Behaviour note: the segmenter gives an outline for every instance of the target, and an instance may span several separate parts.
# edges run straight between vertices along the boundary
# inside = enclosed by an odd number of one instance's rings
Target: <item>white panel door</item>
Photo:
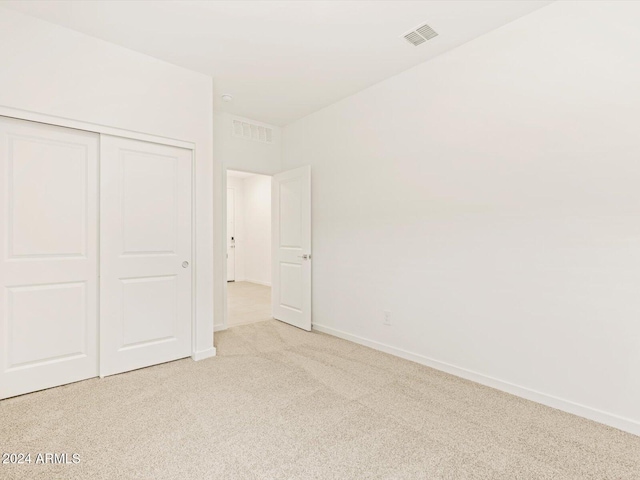
[[[0,117],[0,291],[0,399],[97,376],[98,372],[97,345],[97,205],[98,195],[98,135],[54,126]]]
[[[227,191],[227,281],[235,281],[235,249],[236,245],[235,230],[235,197],[233,188],[228,188]]]
[[[191,355],[192,295],[192,151],[184,149],[112,136],[101,135],[101,180],[100,271],[101,281],[100,320],[101,376],[118,373],[186,357]]]
[[[311,331],[311,173],[309,165],[275,175],[272,180],[272,309],[274,318],[306,330]]]

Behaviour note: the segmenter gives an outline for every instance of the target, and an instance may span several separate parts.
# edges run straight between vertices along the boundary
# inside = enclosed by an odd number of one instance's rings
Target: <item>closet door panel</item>
[[[101,375],[109,375],[189,356],[191,352],[192,259],[191,254],[191,188],[192,156],[191,151],[180,148],[103,135],[101,141]]]
[[[0,181],[3,187],[0,204],[0,399],[97,376],[97,275],[98,135],[66,128],[0,117]]]

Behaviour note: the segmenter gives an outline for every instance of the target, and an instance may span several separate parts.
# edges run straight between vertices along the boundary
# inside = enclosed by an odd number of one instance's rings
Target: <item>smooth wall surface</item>
[[[198,298],[196,308],[197,355],[207,355],[213,351],[213,303],[211,293],[213,286],[213,258],[211,246],[213,239],[212,79],[190,71],[56,25],[0,8],[0,105],[34,112],[193,142],[196,146],[196,173],[197,235],[198,249],[196,253],[197,287]]]
[[[640,66],[640,2],[557,2],[432,60],[285,127],[283,169],[311,163],[313,174],[313,325],[506,389],[640,434],[640,143],[638,137]],[[391,312],[391,326],[383,325],[383,309]]]
[[[244,214],[245,236],[245,277],[247,281],[271,286],[271,176],[257,175],[244,179]]]
[[[265,143],[250,139],[234,136],[232,124],[233,118],[253,123],[253,120],[235,116],[222,112],[216,111],[214,115],[214,151],[216,158],[220,158],[226,168],[239,171],[270,175],[277,173],[281,170],[281,163],[282,145],[281,141],[282,131],[281,127],[270,126],[273,132],[273,143]]]

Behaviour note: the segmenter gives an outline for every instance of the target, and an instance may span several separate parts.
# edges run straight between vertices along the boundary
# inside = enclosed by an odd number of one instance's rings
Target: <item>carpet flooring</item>
[[[33,460],[38,452],[79,454],[80,463],[67,465],[0,465],[0,478],[38,480],[163,479],[431,479],[599,479],[640,479],[640,437],[638,437],[324,334],[305,332],[273,320],[233,328],[215,335],[219,356],[198,362],[186,359],[102,379],[93,379],[0,402],[0,449],[4,452],[30,452]]]
[[[228,308],[228,326],[234,326],[248,324],[273,319],[271,312],[271,287],[250,282],[243,281],[239,282],[227,282]]]

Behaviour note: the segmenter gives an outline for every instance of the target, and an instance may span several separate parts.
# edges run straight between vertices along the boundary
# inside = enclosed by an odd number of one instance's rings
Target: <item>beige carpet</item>
[[[155,479],[430,479],[640,479],[640,438],[326,335],[305,332],[272,320],[234,328],[216,335],[219,356],[199,362],[183,360],[99,380],[90,380],[0,402],[0,450],[13,452],[55,452],[80,453],[81,464],[62,466],[25,465],[15,466],[0,465],[0,479]]]
[[[229,326],[243,325],[272,319],[271,312],[271,287],[249,282],[244,281],[240,282],[227,282],[228,302],[228,322]]]

